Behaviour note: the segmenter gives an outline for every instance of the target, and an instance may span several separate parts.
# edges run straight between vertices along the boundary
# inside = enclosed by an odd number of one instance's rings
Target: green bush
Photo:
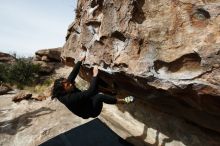
[[[8,76],[9,66],[6,64],[1,64],[0,62],[0,81],[5,82],[9,81],[8,80]]]
[[[27,60],[24,58],[19,58],[21,59],[17,59],[17,60],[15,63],[11,64],[1,64],[0,67],[1,72],[0,73],[0,81],[1,79],[4,83],[5,82],[18,85],[20,86],[25,85],[32,85],[37,79],[37,77],[40,67],[41,66],[33,64],[31,61]]]

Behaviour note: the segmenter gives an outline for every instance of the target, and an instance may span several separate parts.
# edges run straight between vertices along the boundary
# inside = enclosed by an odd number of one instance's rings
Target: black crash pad
[[[47,141],[40,145],[41,146],[134,146],[120,137],[110,129],[107,125],[102,122],[97,118],[96,119],[77,127],[72,129],[53,138]]]

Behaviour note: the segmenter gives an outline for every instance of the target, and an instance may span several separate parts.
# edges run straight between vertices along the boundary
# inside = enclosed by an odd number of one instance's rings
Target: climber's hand
[[[60,59],[61,63],[65,63],[66,61],[66,59],[65,58],[61,56]]]
[[[81,58],[80,61],[83,61],[81,62],[85,61],[86,57],[85,53]]]
[[[96,77],[98,74],[98,66],[94,66],[93,71],[93,77]]]

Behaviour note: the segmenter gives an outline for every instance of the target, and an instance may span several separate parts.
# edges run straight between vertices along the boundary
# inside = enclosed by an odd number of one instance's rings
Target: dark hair
[[[62,82],[67,79],[63,78],[58,78],[60,79],[56,79],[54,82],[54,84],[51,92],[52,96],[51,97],[52,99],[57,98],[58,98],[65,95],[66,93],[63,87],[63,83]]]

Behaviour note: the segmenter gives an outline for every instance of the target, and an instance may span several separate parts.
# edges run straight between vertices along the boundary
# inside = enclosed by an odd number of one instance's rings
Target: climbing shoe
[[[128,104],[133,102],[134,101],[134,97],[132,96],[128,96],[124,98],[124,101]]]

